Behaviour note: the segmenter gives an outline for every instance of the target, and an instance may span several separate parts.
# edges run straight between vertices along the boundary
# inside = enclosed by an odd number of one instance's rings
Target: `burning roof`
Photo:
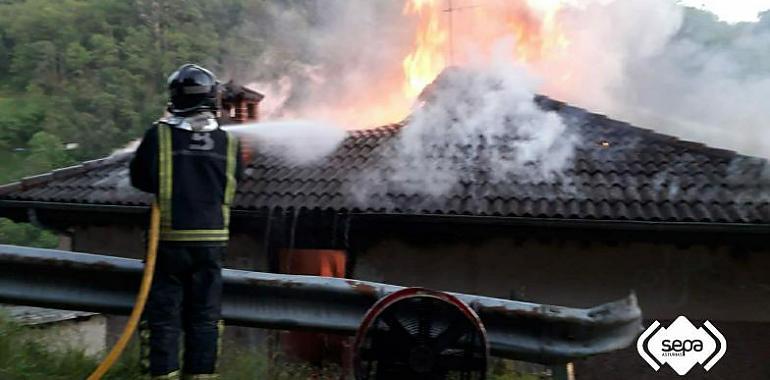
[[[351,132],[334,153],[322,160],[306,165],[297,165],[277,157],[257,154],[249,164],[234,201],[234,208],[244,212],[265,213],[271,209],[322,210],[357,213],[386,213],[396,215],[462,215],[487,217],[692,223],[770,224],[770,183],[762,178],[768,167],[766,161],[656,133],[540,96],[535,102],[543,109],[555,112],[569,122],[569,128],[579,136],[574,157],[562,176],[551,179],[520,177],[497,178],[489,175],[483,163],[472,157],[445,157],[446,165],[462,165],[462,170],[473,171],[475,181],[459,181],[442,194],[433,195],[386,186],[373,188],[363,199],[355,193],[366,173],[391,170],[385,152],[406,127],[397,124],[374,129]],[[0,187],[0,214],[10,215],[10,208],[63,207],[88,207],[104,205],[131,206],[146,206],[151,198],[129,187],[127,181],[129,155],[124,155],[90,162]],[[507,143],[503,140],[477,141],[481,150]]]

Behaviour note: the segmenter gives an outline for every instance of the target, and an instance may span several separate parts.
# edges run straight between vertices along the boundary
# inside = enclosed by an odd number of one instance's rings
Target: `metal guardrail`
[[[613,351],[630,346],[641,331],[641,312],[633,294],[623,300],[587,309],[578,309],[452,293],[477,311],[488,331],[493,355],[548,364],[562,363],[589,356]],[[351,335],[355,333],[365,313],[378,299],[403,288],[397,286],[346,279],[289,275],[233,270],[224,270],[225,293],[223,300],[223,314],[228,324],[276,329],[306,329]],[[72,252],[0,245],[0,303],[4,303],[120,314],[127,314],[132,307],[143,267],[139,260]]]

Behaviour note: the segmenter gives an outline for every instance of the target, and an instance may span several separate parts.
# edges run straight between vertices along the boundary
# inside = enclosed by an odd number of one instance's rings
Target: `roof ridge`
[[[617,127],[616,123],[633,130],[647,135],[646,137],[668,142],[676,146],[702,153],[708,153],[727,158],[732,157],[736,157],[762,158],[744,154],[735,150],[717,147],[705,143],[683,138],[677,135],[665,133],[654,129],[637,125],[631,122],[601,113],[592,111],[579,106],[552,98],[546,95],[539,94],[535,96],[535,102],[542,107],[546,108],[547,111],[556,112],[568,107],[585,113],[587,117],[605,119],[613,122],[610,127]]]

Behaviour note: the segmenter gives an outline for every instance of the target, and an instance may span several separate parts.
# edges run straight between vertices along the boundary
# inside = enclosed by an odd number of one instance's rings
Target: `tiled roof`
[[[244,180],[240,183],[234,205],[235,209],[264,211],[270,208],[318,209],[354,212],[417,215],[430,214],[541,218],[704,223],[770,223],[770,181],[765,179],[768,168],[766,161],[656,133],[542,97],[537,100],[544,109],[557,111],[580,140],[573,161],[562,176],[549,180],[529,180],[525,178],[496,180],[480,174],[475,181],[458,183],[444,194],[433,196],[386,186],[369,192],[364,199],[352,195],[367,172],[388,170],[388,161],[382,151],[405,127],[397,125],[352,132],[332,155],[317,163],[303,166],[290,164],[280,158],[257,155],[248,166]],[[0,200],[8,200],[120,205],[146,205],[150,198],[128,186],[127,167],[129,156],[124,155],[92,162],[32,178],[0,188]],[[483,163],[456,159],[468,169],[484,173]]]

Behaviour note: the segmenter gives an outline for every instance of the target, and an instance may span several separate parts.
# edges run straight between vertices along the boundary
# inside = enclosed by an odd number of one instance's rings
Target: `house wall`
[[[146,248],[146,232],[141,228],[110,226],[79,226],[74,228],[71,240],[71,247],[73,251],[140,259],[144,257]],[[264,250],[263,238],[258,234],[233,233],[231,237],[227,255],[225,259],[225,266],[229,268],[260,271],[266,271],[268,262]]]
[[[34,326],[34,330],[29,330],[28,338],[44,343],[48,348],[56,350],[75,350],[82,351],[87,355],[95,356],[103,354],[106,348],[106,328],[107,326],[106,317],[102,315],[94,315],[88,317],[48,323]]]
[[[72,251],[132,258],[142,258],[145,253],[145,234],[143,229],[139,228],[108,226],[79,226],[74,228],[71,241],[71,247]]]
[[[576,307],[587,307],[622,298],[635,290],[646,318],[669,319],[685,313],[688,317],[731,321],[770,322],[770,251],[733,255],[727,247],[694,246],[682,249],[671,245],[630,243],[611,246],[597,243],[585,244],[567,242],[548,244],[532,241],[517,243],[512,240],[498,239],[475,245],[456,244],[448,245],[416,246],[393,240],[384,241],[359,255],[356,260],[355,278],[409,286],[425,286],[438,289]]]
[[[494,239],[475,244],[446,244],[416,245],[397,240],[383,241],[362,252],[356,259],[355,278],[408,286],[423,286],[438,289],[576,307],[589,307],[624,297],[633,289],[637,294],[646,319],[671,320],[682,314],[694,321],[708,319],[722,330],[728,342],[727,355],[709,372],[705,374],[702,368],[693,368],[694,379],[713,379],[732,378],[751,379],[770,378],[770,347],[767,343],[770,338],[770,252],[733,253],[729,247],[691,246],[683,249],[672,245],[645,243],[608,244],[571,242],[545,243],[534,240],[518,243],[511,239]],[[643,362],[633,347],[624,351],[576,363],[577,379],[644,378],[657,379],[680,378],[667,367],[656,373]]]

